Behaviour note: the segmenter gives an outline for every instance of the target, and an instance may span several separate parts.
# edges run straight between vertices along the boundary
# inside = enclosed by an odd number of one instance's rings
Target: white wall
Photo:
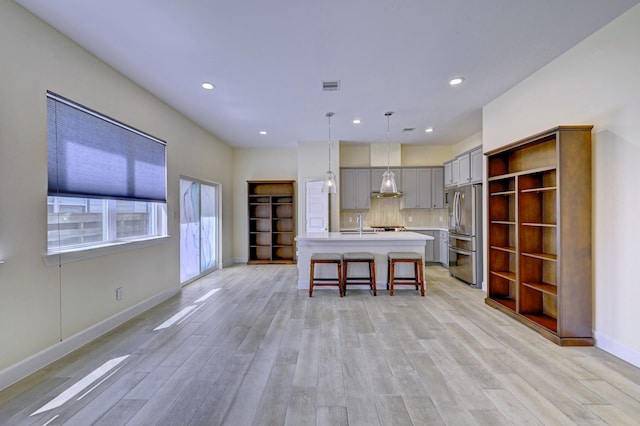
[[[339,167],[370,167],[370,159],[371,155],[370,150],[370,144],[341,143],[339,151]]]
[[[451,146],[445,145],[402,145],[402,161],[401,165],[405,167],[420,166],[441,166],[444,162],[453,158],[454,152]]]
[[[298,181],[299,185],[298,200],[298,233],[301,234],[305,233],[305,225],[303,222],[306,214],[305,209],[306,209],[304,189],[305,181],[310,180],[323,180],[323,179],[331,161],[331,170],[336,174],[337,188],[337,194],[329,194],[330,212],[330,231],[335,231],[339,229],[340,225],[340,175],[339,168],[341,163],[342,153],[342,144],[338,141],[331,141],[331,160],[329,160],[329,146],[327,141],[320,141],[314,142],[299,142],[297,159],[298,165]]]
[[[232,191],[232,150],[179,114],[13,2],[4,0],[0,4],[0,47],[2,66],[0,77],[0,227],[0,258],[7,261],[0,268],[0,388],[29,370],[71,348],[66,342],[83,343],[77,336],[108,322],[107,326],[117,325],[113,319],[151,300],[156,301],[179,292],[179,176],[185,175],[222,183],[223,222],[231,224],[233,219]],[[169,233],[171,237],[152,247],[55,266],[45,266],[42,256],[46,250],[47,232],[47,138],[46,93],[48,89],[167,141]],[[229,258],[233,254],[232,226],[224,226],[222,259]],[[125,300],[115,301],[116,287],[124,287]]]
[[[632,9],[564,54],[518,85],[486,106],[483,111],[483,140],[485,152],[557,125],[580,124],[593,124],[593,170],[594,300],[594,328],[597,345],[640,367],[640,311],[637,306],[640,299],[640,276],[638,272],[638,259],[640,235],[640,193],[637,188],[640,174],[640,5]]]
[[[234,255],[234,261],[240,263],[247,262],[249,253],[248,246],[248,229],[247,180],[297,180],[297,149],[287,148],[276,149],[254,148],[237,148],[233,151],[234,213],[233,232],[235,250]],[[300,187],[296,185],[295,191],[299,192]]]
[[[454,146],[444,145],[416,145],[400,144],[400,165],[404,167],[431,166],[441,166],[443,162],[452,159],[458,153],[466,150],[467,148],[457,151],[454,148],[460,145],[464,147],[468,140],[465,140]],[[371,167],[371,150],[374,145],[349,143],[341,143],[340,148],[340,167]],[[471,143],[475,143],[474,147],[482,144],[481,133],[477,133]],[[384,159],[381,165],[386,167],[386,144],[381,144],[384,151]]]
[[[482,132],[478,132],[461,141],[452,146],[452,149],[455,155],[461,154],[461,153],[472,149],[483,144]]]

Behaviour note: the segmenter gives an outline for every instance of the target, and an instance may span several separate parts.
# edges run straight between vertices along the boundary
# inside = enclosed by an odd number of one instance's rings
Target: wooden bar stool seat
[[[387,282],[387,287],[390,296],[393,296],[394,289],[394,285],[415,285],[416,290],[420,289],[421,296],[425,296],[425,291],[423,269],[423,262],[421,254],[410,252],[389,252],[388,257]],[[410,277],[402,277],[396,276],[395,271],[396,264],[400,263],[408,263],[413,264],[413,268],[414,276]]]
[[[371,253],[365,252],[356,252],[352,253],[343,253],[343,294],[346,295],[347,285],[350,284],[362,284],[369,285],[373,295],[376,296],[375,256]],[[350,263],[368,263],[368,276],[348,276],[348,267]]]
[[[334,253],[313,253],[311,257],[310,264],[309,295],[312,298],[313,286],[338,286],[340,297],[344,296],[343,295],[342,268],[342,255]],[[337,273],[335,277],[323,278],[315,278],[315,264],[335,264],[337,268]]]

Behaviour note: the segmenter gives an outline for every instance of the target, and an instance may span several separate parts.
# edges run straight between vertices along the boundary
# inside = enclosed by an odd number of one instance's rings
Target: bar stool
[[[343,253],[343,294],[346,295],[347,285],[350,284],[368,284],[374,296],[376,296],[375,258],[372,253],[364,252],[357,252],[353,253]],[[350,277],[348,275],[348,265],[355,262],[368,264],[368,276],[360,277],[356,276]]]
[[[425,295],[425,291],[423,273],[423,263],[421,254],[410,252],[389,252],[388,257],[387,282],[387,287],[390,296],[393,296],[394,285],[415,285],[416,290],[420,289],[422,297]],[[395,274],[395,266],[399,263],[408,263],[413,264],[414,273],[414,277],[397,277]]]
[[[314,253],[311,255],[310,266],[309,293],[309,297],[312,297],[313,287],[316,286],[337,286],[341,297],[343,296],[342,267],[342,255],[334,253]],[[314,276],[315,264],[335,264],[337,268],[337,274],[335,278],[317,278]]]

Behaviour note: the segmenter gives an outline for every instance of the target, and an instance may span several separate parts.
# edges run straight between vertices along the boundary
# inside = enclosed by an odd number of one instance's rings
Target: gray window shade
[[[49,92],[47,96],[48,118],[48,194],[54,196],[92,197],[161,202],[166,202],[166,144],[161,141]]]

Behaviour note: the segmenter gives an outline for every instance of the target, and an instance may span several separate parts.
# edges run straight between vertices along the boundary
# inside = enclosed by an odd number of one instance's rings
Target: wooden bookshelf
[[[488,285],[486,303],[521,321],[559,345],[592,345],[591,186],[591,126],[560,126],[487,153],[488,211]]]
[[[249,264],[280,263],[295,263],[295,181],[248,181],[248,208],[249,230]]]

